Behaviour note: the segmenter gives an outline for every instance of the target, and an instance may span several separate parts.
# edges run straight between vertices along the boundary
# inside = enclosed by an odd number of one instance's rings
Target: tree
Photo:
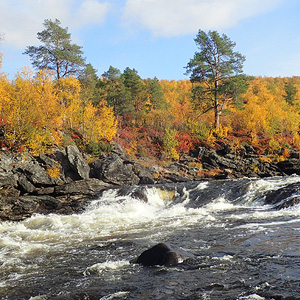
[[[283,96],[287,103],[293,105],[296,97],[296,95],[298,91],[296,87],[294,85],[291,78],[289,78],[287,82],[285,84],[285,95]]]
[[[80,82],[82,86],[81,97],[85,103],[90,101],[94,103],[99,103],[101,95],[99,90],[97,87],[98,81],[99,79],[97,75],[97,71],[89,62],[79,76],[78,79]]]
[[[205,99],[209,99],[209,104],[207,111],[214,108],[214,115],[215,119],[214,124],[215,128],[219,126],[219,122],[220,116],[227,102],[234,99],[234,95],[229,92],[232,88],[232,80],[236,74],[236,76],[242,73],[243,62],[245,61],[245,57],[239,53],[232,51],[236,44],[229,39],[225,34],[221,35],[215,31],[210,31],[207,33],[201,30],[200,29],[195,39],[195,41],[200,51],[195,53],[194,58],[190,60],[186,68],[187,70],[187,74],[191,74],[190,78],[192,82],[198,82],[202,84],[203,88],[203,93]]]
[[[97,88],[102,91],[103,97],[107,101],[108,105],[112,106],[116,115],[123,116],[133,110],[130,103],[130,99],[127,92],[121,76],[122,74],[120,70],[111,66],[110,66],[109,70],[103,73],[97,84]]]
[[[164,94],[161,86],[158,79],[156,78],[152,79],[148,79],[144,80],[146,86],[147,92],[152,108],[152,109],[156,109],[165,110],[168,108],[168,104],[164,99]]]
[[[133,114],[135,118],[136,120],[138,115],[138,114],[144,111],[146,107],[145,106],[146,100],[147,102],[146,88],[141,78],[138,74],[137,70],[127,67],[124,71],[122,75],[123,82],[129,94],[131,104],[133,107]]]
[[[57,19],[54,21],[48,19],[43,22],[45,29],[37,34],[37,38],[41,41],[43,45],[37,47],[35,46],[28,46],[24,53],[30,56],[33,66],[40,70],[45,69],[54,70],[56,73],[56,78],[58,79],[72,75],[79,75],[85,64],[85,60],[82,56],[83,53],[80,46],[71,43],[71,36],[68,32],[68,28],[62,28],[59,20]]]

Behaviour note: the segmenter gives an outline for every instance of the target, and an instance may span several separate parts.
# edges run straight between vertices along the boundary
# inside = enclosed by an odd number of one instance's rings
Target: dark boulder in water
[[[271,205],[276,209],[282,209],[290,207],[296,205],[300,203],[300,185],[297,181],[296,183],[292,183],[276,190],[272,190],[266,193],[265,198],[265,203]]]
[[[140,264],[144,266],[154,266],[158,265],[173,266],[177,265],[182,259],[181,255],[173,250],[171,247],[164,243],[160,243],[143,252],[142,253],[139,257],[131,261],[131,263],[136,263]]]

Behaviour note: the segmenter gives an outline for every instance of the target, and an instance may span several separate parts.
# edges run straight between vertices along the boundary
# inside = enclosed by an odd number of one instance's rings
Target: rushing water
[[[55,299],[197,299],[246,299],[250,300],[275,299],[300,299],[300,205],[278,210],[265,203],[265,196],[300,182],[300,176],[291,176],[283,178],[259,179],[245,179],[186,183],[157,186],[125,188],[105,191],[101,197],[90,204],[83,213],[66,216],[53,214],[48,216],[36,215],[22,222],[1,222],[0,227],[0,299],[36,300]],[[192,254],[191,258],[175,267],[143,267],[128,262],[143,251],[160,242],[167,242],[176,248]],[[300,195],[294,187],[289,194],[285,193],[285,201]]]

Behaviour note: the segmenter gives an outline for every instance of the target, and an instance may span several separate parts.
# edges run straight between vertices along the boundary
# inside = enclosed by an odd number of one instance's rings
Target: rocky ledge
[[[96,198],[103,190],[120,186],[203,180],[208,178],[219,179],[245,177],[261,177],[280,176],[294,174],[300,174],[300,160],[293,158],[277,163],[270,163],[255,153],[251,146],[247,147],[239,154],[233,153],[228,145],[223,145],[219,151],[212,151],[205,148],[198,148],[187,156],[182,157],[180,161],[171,163],[164,167],[156,165],[146,159],[131,160],[119,145],[115,145],[114,150],[109,154],[102,154],[99,158],[88,164],[88,158],[83,156],[76,146],[69,146],[62,150],[56,150],[50,155],[41,154],[37,157],[27,153],[14,154],[6,152],[0,153],[0,220],[20,221],[38,212],[45,214],[52,213],[71,214],[81,211],[91,200]]]

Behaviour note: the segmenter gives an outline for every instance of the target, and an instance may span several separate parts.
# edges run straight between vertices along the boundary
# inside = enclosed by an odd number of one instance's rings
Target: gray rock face
[[[38,212],[45,213],[53,212],[67,214],[79,211],[92,199],[98,196],[102,190],[116,186],[191,181],[211,178],[220,179],[236,178],[245,176],[250,177],[264,177],[294,174],[300,175],[300,159],[292,158],[277,164],[267,162],[255,153],[253,146],[246,147],[241,151],[235,152],[227,145],[222,143],[216,152],[203,147],[197,149],[188,156],[181,157],[180,161],[163,167],[155,166],[155,161],[144,159],[132,161],[120,146],[115,145],[111,154],[102,153],[100,158],[89,165],[76,146],[69,146],[62,150],[57,150],[50,155],[40,154],[37,158],[28,153],[15,154],[7,152],[0,152],[0,220],[20,220]],[[286,203],[278,203],[279,209],[283,205],[291,206],[300,202],[299,197],[297,197]],[[204,172],[218,170],[218,172],[209,174]]]
[[[118,185],[134,185],[138,184],[140,180],[138,176],[133,172],[133,165],[127,161],[122,160],[119,156],[113,154],[105,159],[95,161],[91,166],[92,168],[91,176],[102,180],[106,182],[112,183]]]
[[[66,148],[66,152],[67,158],[69,162],[71,170],[73,171],[76,176],[78,176],[78,179],[87,179],[89,178],[90,168],[88,164],[84,159],[77,147],[71,145]]]
[[[68,183],[59,186],[55,186],[53,194],[57,196],[66,195],[87,195],[92,197],[97,195],[103,190],[112,187],[111,185],[100,180],[94,178],[90,178],[92,179],[81,180]]]

